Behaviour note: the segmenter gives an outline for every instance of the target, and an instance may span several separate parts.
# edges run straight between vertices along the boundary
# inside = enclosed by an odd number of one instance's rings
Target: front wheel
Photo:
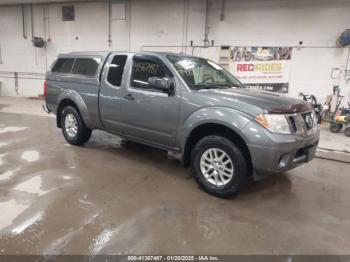
[[[71,106],[68,106],[63,109],[61,116],[61,125],[63,134],[67,142],[74,145],[80,145],[85,143],[90,139],[92,130],[87,128],[84,123],[77,109]]]
[[[203,138],[196,144],[191,153],[191,164],[193,176],[201,188],[208,193],[220,197],[231,197],[236,195],[248,185],[248,170],[246,161],[242,153],[233,142],[223,137],[215,135],[211,135]]]

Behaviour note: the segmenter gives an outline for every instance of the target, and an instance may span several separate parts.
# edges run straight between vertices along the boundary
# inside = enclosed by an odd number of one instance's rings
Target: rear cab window
[[[59,58],[54,65],[51,71],[55,73],[70,73],[75,60],[74,58]]]
[[[70,74],[84,76],[89,77],[93,77],[96,75],[97,71],[98,68],[101,63],[102,59],[99,57],[73,57],[71,58],[58,58],[51,71],[51,72],[61,74]]]
[[[94,76],[96,73],[98,67],[101,62],[101,58],[76,58],[75,61],[72,71],[72,74],[77,74],[85,76]]]

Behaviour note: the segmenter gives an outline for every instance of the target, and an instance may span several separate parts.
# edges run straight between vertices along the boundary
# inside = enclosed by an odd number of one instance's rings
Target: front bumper
[[[248,144],[254,171],[254,180],[260,180],[269,175],[278,173],[282,173],[312,160],[315,156],[316,150],[319,140],[319,129],[316,128],[305,135],[286,135],[274,134],[262,128],[255,126],[253,128],[248,126],[248,129],[244,130],[248,133],[254,131],[254,138],[252,142]]]

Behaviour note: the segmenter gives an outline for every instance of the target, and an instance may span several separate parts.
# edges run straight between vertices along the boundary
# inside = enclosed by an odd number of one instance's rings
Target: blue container
[[[346,29],[340,36],[337,41],[340,46],[344,47],[348,45],[350,45],[350,29]]]

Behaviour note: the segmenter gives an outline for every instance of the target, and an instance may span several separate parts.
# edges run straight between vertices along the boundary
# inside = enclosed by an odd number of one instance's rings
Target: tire
[[[346,126],[346,128],[344,130],[344,132],[345,136],[350,137],[350,125]]]
[[[248,169],[246,161],[242,153],[235,144],[228,139],[217,135],[211,135],[201,139],[194,147],[191,153],[191,165],[192,173],[196,181],[204,191],[217,197],[226,198],[235,196],[248,186],[249,182],[248,175]],[[208,165],[205,159],[206,166],[204,167],[201,163],[206,156],[209,156],[213,149],[218,150],[217,152],[219,156],[218,159],[223,155],[219,152],[221,151],[225,153],[227,157],[224,158],[221,163],[226,162],[229,157],[233,168],[233,174],[231,178],[226,176],[227,181],[224,184],[224,179],[220,176],[213,174],[215,172],[223,172],[221,171],[213,171],[213,165],[209,175],[206,178],[202,171]],[[230,168],[230,163],[229,165],[224,167]],[[214,185],[214,181],[219,183],[215,184]],[[214,167],[218,168],[218,166]]]
[[[89,140],[91,136],[92,130],[86,127],[77,109],[71,106],[68,106],[63,109],[61,116],[61,125],[63,134],[66,140],[69,144],[76,145],[81,145],[85,143]],[[76,126],[76,132],[75,132],[67,126],[66,125],[70,124],[68,120],[73,120],[71,119],[75,119]],[[66,117],[67,119],[68,122],[66,122]]]
[[[343,125],[341,124],[335,123],[331,123],[329,127],[330,132],[335,133],[337,133],[342,129]]]

